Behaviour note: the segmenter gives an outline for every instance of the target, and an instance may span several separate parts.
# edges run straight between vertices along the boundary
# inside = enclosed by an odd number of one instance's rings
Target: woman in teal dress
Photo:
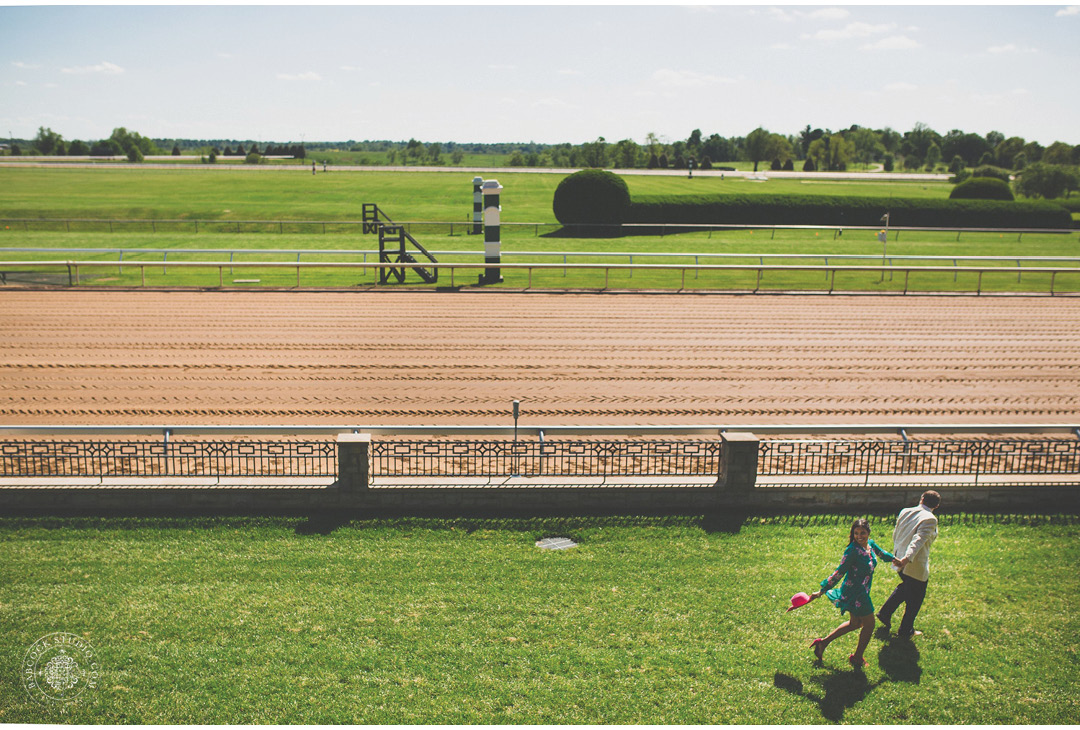
[[[873,573],[879,558],[896,563],[895,557],[877,545],[870,537],[870,526],[866,519],[856,519],[852,525],[848,545],[844,551],[840,564],[831,576],[821,582],[821,588],[809,596],[811,601],[825,594],[843,613],[849,613],[849,620],[839,626],[825,638],[814,639],[811,645],[818,660],[822,659],[825,650],[832,641],[842,635],[855,630],[861,630],[856,651],[848,658],[853,667],[861,668],[867,664],[863,654],[869,643],[875,623],[875,612],[870,596]],[[841,586],[835,587],[842,580]]]

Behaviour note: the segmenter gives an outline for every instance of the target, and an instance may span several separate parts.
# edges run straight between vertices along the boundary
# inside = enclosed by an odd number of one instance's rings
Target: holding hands
[[[908,562],[909,562],[907,558],[902,559],[894,558],[892,564],[897,568],[901,570],[906,566]]]

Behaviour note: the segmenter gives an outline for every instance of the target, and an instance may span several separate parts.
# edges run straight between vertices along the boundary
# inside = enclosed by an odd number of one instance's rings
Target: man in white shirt
[[[938,534],[937,519],[934,513],[940,504],[940,496],[936,491],[928,490],[921,497],[919,505],[902,510],[898,516],[893,536],[894,544],[893,552],[898,560],[901,582],[882,606],[877,615],[888,631],[891,627],[891,618],[902,602],[907,604],[897,635],[905,639],[922,634],[914,628],[914,622],[925,598],[929,576],[929,549]]]

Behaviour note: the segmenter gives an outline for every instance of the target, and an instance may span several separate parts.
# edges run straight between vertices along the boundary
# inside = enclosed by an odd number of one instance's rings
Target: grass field
[[[1080,719],[1079,620],[1073,602],[1080,580],[1068,556],[1080,533],[1076,517],[943,515],[933,557],[933,575],[915,643],[877,635],[866,652],[871,666],[862,674],[846,665],[855,634],[839,639],[816,666],[807,643],[840,623],[839,613],[825,601],[785,614],[788,596],[812,588],[832,571],[845,544],[851,517],[749,518],[734,530],[710,531],[696,518],[617,518],[467,521],[408,520],[355,522],[327,531],[300,519],[0,519],[0,585],[0,722],[171,723],[637,723],[1070,724]],[[65,715],[45,711],[25,695],[16,667],[39,637],[62,630],[90,640],[102,668],[101,682]],[[533,542],[552,535],[574,537],[580,546],[563,552],[541,552]],[[879,606],[896,580],[884,567],[877,576],[872,597]],[[892,518],[872,519],[874,538],[890,548]]]
[[[198,235],[193,223],[6,223],[0,234],[0,251],[7,261],[43,259],[117,260],[118,254],[16,252],[13,248],[377,249],[377,238],[360,236],[357,227],[328,227],[299,221],[359,221],[363,202],[376,202],[395,220],[458,221],[452,237],[445,226],[413,229],[415,236],[430,250],[482,251],[481,237],[464,234],[472,209],[471,174],[374,172],[307,175],[285,172],[233,172],[134,170],[0,169],[0,218],[202,220]],[[761,259],[749,254],[881,254],[874,232],[860,231],[738,231],[597,239],[558,238],[550,203],[561,175],[500,173],[504,227],[501,239],[506,263],[560,263],[560,258],[515,255],[524,251],[665,254],[634,259],[634,263],[693,263],[692,258],[667,254],[746,253],[748,257],[726,263],[755,264]],[[1080,245],[1074,235],[965,233],[959,241],[956,232],[905,232],[899,240],[891,236],[888,249],[892,256],[1080,256]],[[771,191],[946,197],[948,184],[776,180],[765,184],[735,180],[627,176],[633,194]],[[691,274],[684,280],[680,272],[564,272],[533,272],[534,288],[604,288],[701,289],[751,289],[757,286],[756,272]],[[903,291],[905,276],[847,272],[830,281],[824,273],[770,272],[760,282],[763,289],[821,290]],[[218,286],[218,270],[145,270],[147,286]],[[908,279],[908,288],[918,291],[973,291],[980,285],[976,274],[952,275],[921,272]],[[988,291],[1048,291],[1050,275],[984,275],[981,286]],[[364,286],[374,280],[374,274],[303,272],[301,286]],[[236,279],[258,279],[258,286],[296,286],[295,269],[233,270],[225,285]],[[139,286],[145,274],[134,267],[119,271],[80,271],[83,284]],[[1055,291],[1080,291],[1080,275],[1060,275],[1055,281]],[[503,287],[524,288],[529,282],[528,273],[505,270]],[[171,254],[170,261],[196,260],[229,261],[229,254]],[[597,256],[571,259],[582,263],[629,262],[629,258],[614,259]],[[124,261],[161,260],[162,254],[127,254]],[[309,255],[303,261],[343,260],[343,255]],[[476,255],[438,257],[444,262],[477,261]],[[455,274],[455,285],[475,280],[477,272]],[[236,223],[251,220],[286,221],[263,226]],[[293,261],[296,254],[284,254],[263,260]],[[538,228],[514,223],[548,224]],[[771,263],[819,263],[791,260]]]
[[[110,170],[66,169],[0,169],[0,218],[180,218],[214,220],[360,220],[363,202],[378,203],[396,220],[466,221],[472,218],[472,173],[398,172],[347,172],[310,175],[294,171]],[[632,194],[793,193],[830,195],[845,194],[947,198],[952,187],[946,183],[805,181],[797,180],[771,180],[766,183],[738,179],[625,176]],[[501,197],[504,222],[555,222],[552,205],[554,191],[564,175],[520,173],[497,170],[492,172],[504,187]]]

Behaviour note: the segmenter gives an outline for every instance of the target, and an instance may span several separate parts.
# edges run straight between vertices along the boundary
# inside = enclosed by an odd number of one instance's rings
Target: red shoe
[[[823,654],[826,647],[824,638],[818,638],[811,641],[811,646],[818,661],[823,660]]]
[[[852,667],[856,669],[862,669],[867,666],[869,666],[869,662],[863,658],[861,661],[856,659],[855,655],[850,655],[848,660]]]

